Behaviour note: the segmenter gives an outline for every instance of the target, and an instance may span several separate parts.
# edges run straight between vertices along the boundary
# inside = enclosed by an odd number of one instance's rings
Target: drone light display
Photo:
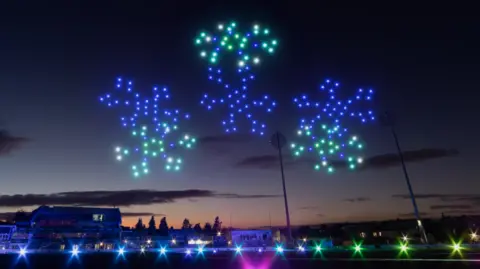
[[[131,167],[133,175],[137,177],[144,175],[149,174],[150,170],[149,160],[159,158],[164,159],[166,171],[178,171],[182,168],[183,161],[181,157],[178,153],[179,148],[189,149],[193,147],[196,141],[194,137],[187,133],[182,132],[180,126],[181,120],[190,118],[189,114],[182,113],[177,109],[166,108],[165,104],[170,98],[170,94],[167,88],[160,88],[154,86],[152,96],[145,98],[139,93],[133,90],[132,81],[124,82],[122,78],[118,78],[115,90],[100,97],[100,101],[110,107],[119,107],[122,114],[120,118],[122,126],[127,129],[130,135],[135,142],[132,146],[116,146],[114,149],[117,161],[123,161],[130,157],[135,159]]]
[[[119,257],[125,258],[128,254],[141,252],[143,258],[148,254],[155,254],[159,257],[165,258],[169,255],[171,255],[200,256],[204,258],[209,258],[219,253],[228,254],[234,254],[234,257],[240,258],[243,253],[251,253],[255,252],[261,255],[274,252],[278,255],[288,255],[288,257],[294,257],[295,253],[304,257],[308,253],[314,254],[312,259],[316,259],[316,254],[320,254],[323,260],[329,260],[330,254],[334,254],[333,259],[338,258],[338,250],[342,249],[350,252],[352,258],[367,258],[372,253],[377,254],[381,252],[391,255],[397,253],[396,259],[411,259],[410,252],[417,250],[424,249],[424,247],[402,243],[390,245],[382,245],[382,249],[378,250],[364,246],[360,241],[352,246],[346,247],[322,248],[317,245],[312,247],[300,245],[296,248],[286,248],[280,245],[275,247],[257,248],[243,248],[240,246],[233,248],[208,248],[204,246],[199,246],[195,248],[168,248],[164,245],[159,248],[128,248],[125,246],[121,246],[114,250]],[[458,257],[455,259],[448,259],[449,262],[455,260],[462,261],[463,251],[474,248],[474,245],[464,244],[457,242],[452,242],[452,245],[442,245],[432,246],[432,251],[445,250],[450,249],[450,257]],[[3,250],[0,255],[4,254],[9,255],[17,253],[19,257],[26,258],[31,254],[45,254],[42,250],[21,248],[19,249],[13,249]],[[77,246],[73,246],[70,252],[71,257],[79,258],[84,254],[112,253],[112,250],[101,250],[81,249]],[[57,250],[57,253],[64,253],[64,250]],[[50,253],[56,253],[53,249]]]
[[[270,36],[270,30],[254,24],[251,29],[243,33],[237,30],[238,26],[235,22],[228,24],[219,24],[214,32],[203,31],[196,37],[195,42],[200,51],[200,57],[208,62],[208,79],[218,83],[223,89],[218,97],[213,97],[205,93],[200,103],[210,111],[215,105],[222,105],[227,106],[228,111],[226,117],[222,121],[226,133],[238,131],[237,118],[245,118],[251,125],[251,132],[262,135],[264,134],[266,127],[264,122],[258,120],[259,115],[252,112],[257,109],[260,111],[272,112],[276,104],[267,94],[258,99],[252,99],[248,91],[249,83],[255,79],[254,71],[263,61],[263,55],[272,55],[275,51],[279,42]],[[222,66],[222,61],[233,57],[234,62],[228,62]],[[227,78],[226,74],[231,74],[232,79]]]
[[[309,152],[313,153],[318,156],[320,161],[314,165],[315,170],[324,170],[330,173],[334,172],[337,166],[343,166],[347,165],[349,169],[354,169],[363,162],[361,152],[364,146],[359,136],[351,134],[345,126],[344,118],[349,117],[358,120],[363,123],[375,120],[373,112],[367,108],[364,110],[364,105],[369,106],[373,98],[373,90],[358,89],[354,97],[344,100],[338,98],[337,91],[339,87],[339,83],[334,83],[327,79],[324,84],[320,86],[320,91],[328,93],[328,99],[322,103],[308,99],[308,95],[304,95],[299,98],[294,98],[294,102],[298,108],[312,112],[311,117],[301,119],[297,132],[298,136],[306,139],[304,144],[296,143],[292,143],[290,147],[294,154],[297,157]]]

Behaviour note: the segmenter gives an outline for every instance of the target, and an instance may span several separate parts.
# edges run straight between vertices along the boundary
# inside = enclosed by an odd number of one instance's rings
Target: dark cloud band
[[[22,144],[28,141],[28,139],[22,137],[18,137],[10,135],[7,131],[3,130],[0,130],[0,155],[7,154],[18,147]]]
[[[6,195],[0,195],[0,205],[3,207],[22,207],[44,205],[61,205],[84,206],[122,206],[145,205],[168,203],[172,203],[179,199],[200,198],[240,199],[251,199],[274,198],[279,197],[279,195],[265,195],[247,194],[249,195],[230,193],[219,193],[209,190],[203,190],[192,189],[188,190],[167,191],[147,190],[135,190],[113,191],[93,191],[71,192],[64,192],[49,194],[28,194]]]
[[[343,201],[353,203],[366,202],[372,200],[368,197],[358,197],[354,198],[348,198],[343,200]]]
[[[459,154],[458,150],[436,149],[419,149],[421,150],[407,151],[403,152],[405,162],[420,162],[435,159],[455,156]],[[239,168],[246,168],[267,169],[278,168],[279,164],[278,155],[260,155],[258,156],[251,156],[239,161],[235,166]],[[397,166],[401,164],[398,154],[394,153],[384,154],[370,157],[365,159],[363,165],[359,167],[360,170],[381,169]],[[293,159],[290,155],[286,155],[284,160],[284,164],[286,167],[309,166],[313,166],[318,160],[306,157],[306,158]],[[338,168],[347,168],[346,162],[338,160],[331,163]]]

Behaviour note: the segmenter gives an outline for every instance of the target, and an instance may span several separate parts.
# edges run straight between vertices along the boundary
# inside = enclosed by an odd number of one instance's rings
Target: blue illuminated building
[[[16,227],[15,225],[6,225],[0,224],[0,251],[7,249],[10,247],[10,242],[13,234],[15,233]]]
[[[235,245],[241,245],[245,247],[265,247],[274,245],[274,237],[271,230],[231,230],[231,242]]]
[[[16,220],[17,230],[12,238],[19,247],[26,245],[30,249],[44,248],[61,249],[69,248],[73,245],[77,245],[81,248],[88,249],[112,249],[121,240],[121,214],[119,208],[97,208],[75,207],[63,207],[41,206],[32,212],[28,217],[28,222],[24,219]]]

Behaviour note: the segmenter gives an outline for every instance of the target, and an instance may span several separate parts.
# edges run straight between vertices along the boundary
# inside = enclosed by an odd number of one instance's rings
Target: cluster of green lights
[[[180,166],[182,163],[182,159],[180,158],[176,158],[176,159],[172,157],[168,157],[167,160],[167,164],[166,162],[165,169],[168,170],[173,170],[177,171],[180,170]]]
[[[181,146],[183,146],[187,148],[191,148],[196,141],[196,139],[189,136],[190,135],[186,135],[177,143]]]
[[[149,174],[149,164],[147,160],[151,158],[163,157],[165,160],[165,169],[168,171],[179,171],[182,164],[182,159],[178,157],[174,157],[166,155],[166,142],[161,138],[148,136],[148,126],[143,126],[139,129],[132,130],[132,136],[142,138],[142,142],[141,147],[135,148],[134,151],[140,153],[144,160],[137,164],[131,166],[134,177],[140,177],[138,176]],[[175,145],[181,147],[189,149],[193,147],[197,139],[189,135],[183,135]],[[118,161],[122,161],[131,154],[131,149],[119,146],[115,148],[116,158]],[[157,124],[161,127],[164,134],[168,134],[173,130],[177,130],[179,126],[175,125],[171,127],[165,123]]]
[[[314,166],[315,170],[325,169],[329,173],[333,173],[335,170],[334,163],[336,162],[331,159],[341,159],[345,161],[349,169],[355,169],[358,165],[363,163],[363,158],[358,156],[345,156],[344,152],[348,149],[361,150],[363,149],[363,144],[359,142],[358,137],[354,135],[349,138],[345,144],[343,137],[347,133],[342,132],[339,126],[328,127],[328,126],[324,124],[320,126],[319,131],[325,136],[321,137],[314,137],[313,134],[316,131],[312,125],[305,126],[301,129],[297,131],[298,136],[306,136],[313,140],[313,147],[307,147],[303,145],[292,143],[290,147],[295,157],[299,157],[306,152],[313,151],[317,153],[320,157],[321,162]]]
[[[132,144],[128,147],[120,146],[115,147],[116,160],[121,161],[134,158],[131,167],[131,172],[134,177],[139,177],[150,173],[150,168],[149,161],[158,158],[166,163],[165,170],[179,171],[183,160],[177,157],[180,153],[175,150],[180,149],[189,149],[193,148],[196,142],[195,138],[182,131],[179,123],[190,118],[190,114],[180,112],[180,110],[165,106],[163,102],[167,101],[171,99],[171,94],[166,87],[160,88],[154,85],[151,97],[144,98],[142,94],[133,90],[133,81],[124,81],[120,76],[116,82],[115,94],[107,93],[99,98],[100,102],[104,103],[109,107],[126,106],[130,114],[120,116],[122,128],[127,129],[131,137]],[[175,163],[170,161],[173,157]]]
[[[238,26],[235,22],[231,22],[229,25],[219,24],[215,33],[201,32],[195,39],[195,44],[201,48],[200,53],[200,57],[207,59],[212,64],[218,63],[222,52],[234,52],[238,54],[237,65],[240,68],[247,67],[250,63],[256,65],[260,63],[261,61],[260,55],[261,51],[271,54],[275,52],[278,41],[275,39],[270,38],[270,30],[267,28],[263,28],[256,23],[249,32],[244,33],[237,31]]]
[[[407,235],[403,235],[399,240],[398,244],[393,248],[398,250],[398,254],[397,258],[410,258],[410,255],[413,249],[415,248],[409,245],[409,239]],[[298,245],[297,251],[301,252],[312,251],[316,255],[321,255],[323,258],[324,252],[329,252],[328,248],[323,248],[321,242],[317,242],[311,247],[306,247],[307,238],[303,238],[303,243]],[[463,256],[462,251],[468,249],[462,243],[462,241],[456,241],[451,238],[451,243],[449,247],[451,250],[451,256]],[[353,240],[353,246],[348,247],[352,252],[352,256],[359,256],[363,258],[363,253],[369,249],[363,246],[363,241],[357,241]],[[476,232],[473,232],[469,235],[473,242],[476,240],[477,236]],[[277,245],[277,253],[278,251],[278,247]],[[336,251],[334,247],[333,251]]]

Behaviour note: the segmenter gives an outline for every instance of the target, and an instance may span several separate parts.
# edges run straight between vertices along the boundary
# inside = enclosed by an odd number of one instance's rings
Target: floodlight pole
[[[424,240],[425,244],[428,244],[428,239],[423,225],[420,216],[418,208],[413,190],[410,180],[407,168],[405,162],[403,154],[395,128],[394,120],[393,120],[391,115],[387,111],[384,116],[385,116],[386,124],[390,127],[392,135],[394,139],[398,155],[400,159],[405,180],[406,181],[410,196],[414,210],[414,215],[415,215],[420,232],[421,236]]]
[[[286,141],[285,137],[279,132],[276,132],[272,137],[271,142],[274,147],[278,149],[279,158],[280,166],[282,181],[284,199],[286,218],[288,242],[289,243],[293,242],[292,241],[292,233],[291,228],[289,211],[285,180],[283,163],[282,148],[285,145]]]

